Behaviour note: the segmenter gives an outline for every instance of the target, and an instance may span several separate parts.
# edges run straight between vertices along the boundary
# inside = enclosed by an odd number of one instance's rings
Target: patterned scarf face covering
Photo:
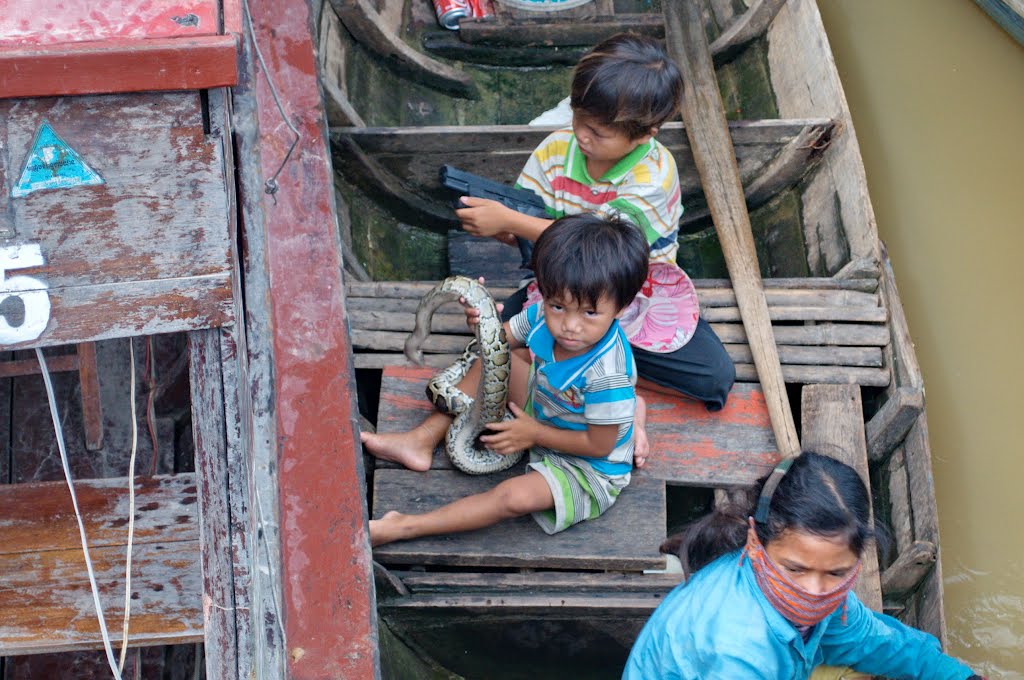
[[[770,558],[755,534],[749,537],[741,558],[745,557],[749,558],[758,584],[763,593],[775,609],[785,618],[799,627],[807,627],[815,625],[833,613],[840,605],[845,603],[847,594],[857,577],[861,568],[860,559],[846,578],[833,590],[819,594],[813,594],[794,583]],[[751,517],[748,521],[752,530],[755,526]]]

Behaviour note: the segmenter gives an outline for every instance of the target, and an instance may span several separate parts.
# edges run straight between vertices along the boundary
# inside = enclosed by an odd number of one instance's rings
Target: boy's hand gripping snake
[[[454,421],[447,431],[445,449],[454,466],[468,474],[484,474],[508,469],[521,459],[523,452],[506,455],[489,450],[479,439],[481,434],[487,434],[486,424],[514,418],[506,409],[511,357],[504,330],[493,299],[481,283],[465,276],[453,276],[444,280],[422,298],[416,313],[414,330],[405,343],[405,354],[412,362],[423,365],[421,346],[430,334],[431,319],[436,310],[445,303],[463,298],[465,306],[478,309],[480,316],[476,329],[476,338],[456,362],[433,378],[427,385],[427,396],[439,410],[454,416]],[[457,385],[468,372],[478,353],[481,361],[481,376],[475,399],[458,389]]]

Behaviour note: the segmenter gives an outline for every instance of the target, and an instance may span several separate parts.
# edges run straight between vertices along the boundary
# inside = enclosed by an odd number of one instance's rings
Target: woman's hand
[[[513,402],[508,402],[508,409],[515,417],[511,420],[488,424],[487,428],[495,432],[495,434],[480,436],[481,441],[494,451],[500,454],[507,455],[528,449],[533,446],[536,442],[538,424],[536,420],[527,414]]]
[[[495,200],[466,196],[461,198],[461,203],[467,207],[454,210],[457,217],[461,222],[463,230],[472,235],[482,237],[496,237],[500,234],[508,233],[509,224],[520,214]],[[499,240],[509,243],[503,235]]]

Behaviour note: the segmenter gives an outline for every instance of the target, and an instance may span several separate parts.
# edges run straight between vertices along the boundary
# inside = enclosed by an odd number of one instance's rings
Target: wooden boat
[[[976,0],[978,5],[1002,28],[1020,44],[1024,46],[1024,0]]]
[[[923,384],[885,248],[879,240],[853,124],[814,0],[755,0],[743,4],[711,0],[701,6],[752,229],[788,405],[800,416],[803,446],[845,459],[870,479],[876,517],[894,536],[892,551],[875,555],[857,590],[867,602],[944,639],[941,574]],[[623,29],[665,38],[677,61],[685,59],[671,23],[679,8],[650,9],[649,3],[601,1],[560,13],[499,9],[495,17],[462,21],[458,32],[437,28],[427,2],[331,0],[320,13],[320,52],[348,276],[346,290],[355,361],[365,413],[381,432],[411,427],[429,411],[421,389],[430,370],[408,365],[400,351],[419,297],[448,272],[485,276],[498,297],[513,290],[519,274],[509,248],[471,240],[455,228],[448,194],[438,184],[437,169],[446,163],[510,184],[534,147],[551,130],[525,124],[565,95],[574,61],[595,41]],[[682,579],[656,550],[666,533],[692,516],[746,489],[773,466],[779,451],[769,418],[771,395],[760,383],[754,347],[743,324],[707,199],[719,187],[703,185],[685,123],[675,122],[658,133],[680,165],[684,207],[679,262],[696,280],[703,314],[721,336],[737,366],[738,383],[724,412],[712,416],[684,401],[651,396],[652,463],[606,517],[555,537],[542,537],[527,519],[467,535],[402,542],[374,550],[381,632],[397,637],[396,647],[462,676],[492,676],[499,666],[510,677],[545,675],[545,668],[569,669],[584,677],[615,677],[639,628],[664,593]],[[457,474],[439,452],[429,473],[415,473],[379,464],[369,473],[374,517],[389,509],[420,511],[495,483]],[[451,309],[435,317],[428,366],[446,366],[467,341],[461,312]],[[394,650],[382,659],[386,665],[404,657]]]
[[[725,411],[713,417],[684,400],[651,399],[655,456],[618,505],[599,522],[546,541],[527,520],[453,539],[398,544],[374,552],[375,596],[364,524],[364,478],[349,387],[353,363],[364,414],[381,429],[404,427],[425,411],[418,393],[425,369],[407,366],[398,351],[418,296],[449,270],[486,274],[498,294],[515,283],[515,260],[460,239],[435,173],[443,161],[509,183],[543,131],[523,124],[561,98],[576,58],[600,37],[625,28],[671,38],[675,25],[642,0],[597,0],[568,14],[509,13],[463,24],[458,34],[435,29],[431,5],[419,0],[333,0],[313,4],[258,0],[193,3],[186,14],[174,3],[124,0],[126,23],[77,21],[70,6],[59,27],[37,25],[43,46],[1,40],[0,233],[38,244],[45,261],[4,280],[41,285],[52,298],[52,321],[38,337],[1,343],[4,351],[75,344],[74,354],[51,355],[65,425],[84,434],[68,445],[108,623],[121,617],[129,486],[138,492],[128,646],[178,645],[135,657],[145,675],[204,664],[208,678],[371,677],[383,664],[385,677],[476,676],[615,675],[637,630],[664,593],[681,580],[656,547],[673,526],[746,488],[775,463],[778,445],[768,412],[777,398],[755,366],[756,345],[740,320],[740,281],[729,283],[711,220],[719,194],[701,187],[685,125],[669,124],[662,134],[685,172],[684,265],[696,278],[704,310],[736,361],[740,380]],[[789,399],[801,418],[803,444],[843,456],[870,477],[877,516],[894,534],[894,548],[858,586],[867,601],[939,636],[944,636],[936,518],[921,380],[888,260],[878,240],[852,125],[813,0],[756,0],[736,15],[737,3],[713,0],[704,7],[764,280],[765,298]],[[0,651],[4,672],[37,677],[107,677],[73,514],[56,470],[43,392],[33,376],[0,383],[10,455],[1,457],[0,520],[7,537],[0,560]],[[125,477],[129,433],[125,337],[161,333],[179,376],[189,367],[176,422],[155,423],[163,475],[136,481]],[[78,154],[101,170],[107,184],[12,198],[18,170],[45,118]],[[407,502],[431,506],[494,480],[461,477],[442,467],[420,475],[365,463],[373,512]],[[460,312],[436,316],[430,364],[444,364],[466,339]],[[328,172],[309,24],[317,19],[335,173]],[[2,19],[19,30],[39,16],[27,1]],[[0,366],[3,377],[36,370],[16,357]],[[5,287],[4,319],[24,289]],[[336,237],[330,182],[334,181],[341,239]],[[94,650],[69,660],[41,653]],[[62,44],[69,34],[90,45]]]

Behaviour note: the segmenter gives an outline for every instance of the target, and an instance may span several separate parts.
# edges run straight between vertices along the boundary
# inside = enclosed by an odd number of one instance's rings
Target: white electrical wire
[[[131,600],[131,569],[136,500],[135,495],[135,470],[138,436],[135,391],[136,382],[134,346],[133,339],[129,337],[130,379],[130,405],[132,440],[128,477],[129,501],[129,513],[128,536],[126,555],[126,564],[124,617],[122,631],[122,642],[118,667],[123,672],[128,646],[128,642]]]
[[[55,397],[50,376],[42,349],[37,347],[35,351],[40,367],[46,390],[55,431],[64,474],[70,493],[75,513],[98,621],[108,662],[116,680],[123,680],[115,659],[104,617],[97,584],[89,551],[86,533],[82,517],[80,512],[72,479]]]

